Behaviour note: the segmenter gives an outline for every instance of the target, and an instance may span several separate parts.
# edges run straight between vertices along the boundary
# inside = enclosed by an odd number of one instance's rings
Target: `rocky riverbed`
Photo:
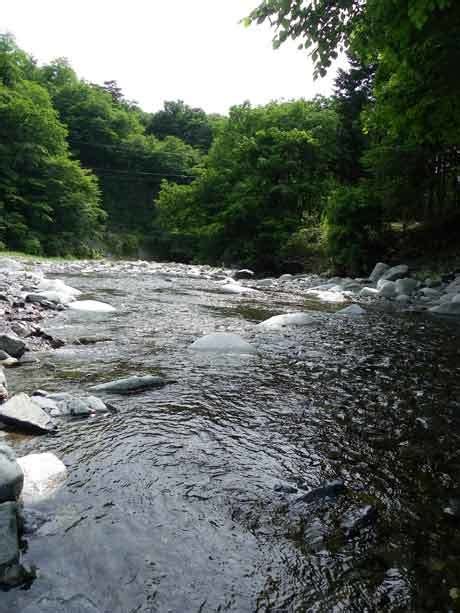
[[[377,265],[366,279],[329,279],[308,275],[258,278],[250,271],[172,264],[103,261],[39,263],[0,259],[2,385],[0,468],[0,535],[5,545],[0,570],[4,587],[29,585],[29,591],[13,589],[2,595],[10,611],[182,611],[357,610],[455,610],[458,588],[456,554],[460,544],[456,526],[460,496],[457,490],[460,349],[457,310],[460,276],[455,273],[423,280],[406,266]]]

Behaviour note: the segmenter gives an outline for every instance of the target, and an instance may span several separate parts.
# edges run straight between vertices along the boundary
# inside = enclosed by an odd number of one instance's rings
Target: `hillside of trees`
[[[67,61],[60,59],[42,67],[18,47],[10,35],[0,35],[0,247],[36,254],[92,256],[104,253],[128,256],[144,253],[160,259],[244,265],[267,271],[327,267],[350,272],[368,268],[370,262],[405,250],[409,256],[456,239],[460,213],[460,78],[457,68],[460,58],[460,5],[450,0],[408,0],[396,3],[389,0],[319,0],[313,4],[299,0],[264,0],[245,21],[247,25],[269,21],[274,27],[275,47],[292,38],[312,54],[319,77],[324,74],[340,50],[348,54],[348,71],[338,71],[333,96],[252,107],[248,102],[231,108],[228,117],[209,115],[180,101],[169,101],[156,113],[145,112],[134,102],[126,99],[114,80],[98,86],[79,79]]]

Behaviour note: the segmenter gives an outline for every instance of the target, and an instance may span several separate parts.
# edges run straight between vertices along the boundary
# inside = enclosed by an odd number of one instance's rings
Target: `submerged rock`
[[[96,391],[119,393],[138,391],[165,386],[169,382],[160,377],[151,375],[146,375],[144,376],[134,376],[97,385],[90,387],[91,390]]]
[[[9,501],[15,501],[19,496],[22,490],[24,478],[23,472],[19,464],[17,463],[15,455],[12,449],[8,446],[0,442],[0,504]],[[1,540],[0,542],[0,550],[1,548]]]
[[[54,433],[57,427],[55,423],[42,408],[24,393],[21,393],[14,396],[4,404],[0,405],[0,421],[8,426],[12,426],[22,431],[29,431],[41,433]]]
[[[333,480],[335,481],[326,482],[322,485],[316,488],[297,498],[294,502],[303,502],[308,503],[316,501],[325,498],[335,497],[344,491],[345,491],[345,485],[343,481],[339,480]]]
[[[103,302],[92,300],[84,300],[80,301],[76,301],[72,302],[68,305],[69,309],[86,312],[101,313],[115,312],[117,310],[113,306]]]
[[[297,312],[295,313],[291,313],[274,316],[258,324],[258,327],[265,329],[274,330],[282,328],[286,326],[303,326],[315,323],[315,321],[308,313]]]
[[[250,354],[256,353],[255,348],[239,336],[231,333],[214,333],[205,336],[197,340],[191,345],[191,349],[197,351],[221,353]]]
[[[21,339],[15,336],[6,334],[0,334],[0,349],[6,352],[10,356],[14,358],[20,358],[24,354],[27,349],[26,343]]]
[[[377,512],[376,508],[369,505],[367,505],[361,508],[355,509],[346,514],[342,520],[341,525],[342,529],[344,530],[347,537],[351,538],[360,532],[360,530],[374,522],[377,517]]]
[[[366,314],[366,310],[361,307],[361,306],[357,304],[353,304],[349,306],[336,312],[335,315],[340,315],[357,316],[364,315]]]
[[[22,492],[22,497],[25,503],[33,503],[48,498],[60,488],[67,476],[67,470],[62,461],[49,451],[45,453],[32,454],[22,457],[17,460],[23,471],[24,475],[24,484]]]

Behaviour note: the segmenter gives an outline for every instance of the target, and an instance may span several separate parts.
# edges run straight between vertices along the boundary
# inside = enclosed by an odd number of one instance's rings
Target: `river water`
[[[0,611],[36,613],[160,613],[260,612],[460,611],[460,328],[453,323],[413,314],[398,315],[372,310],[364,317],[334,317],[335,307],[308,302],[301,292],[268,289],[249,296],[223,294],[218,283],[192,267],[166,271],[113,266],[110,272],[69,272],[58,277],[84,291],[84,297],[108,301],[118,312],[90,317],[66,311],[47,323],[50,331],[68,340],[65,347],[40,357],[40,364],[9,371],[10,389],[31,392],[38,387],[54,391],[85,392],[90,385],[130,374],[160,374],[175,382],[162,388],[127,396],[110,396],[117,414],[63,423],[56,437],[9,438],[19,454],[51,450],[68,465],[69,480],[53,498],[25,510],[29,525],[23,561],[38,568],[38,577],[29,588],[0,594]],[[239,356],[194,353],[189,347],[198,337],[214,331],[237,332],[256,347],[257,355]],[[311,309],[314,325],[265,333],[255,325],[273,314]],[[326,497],[316,488],[339,478],[346,486]],[[71,344],[79,336],[101,341],[90,345]]]

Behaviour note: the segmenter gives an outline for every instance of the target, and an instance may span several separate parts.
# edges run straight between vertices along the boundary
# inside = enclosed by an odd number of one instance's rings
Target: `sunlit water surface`
[[[32,613],[209,612],[455,611],[460,595],[459,473],[460,469],[460,327],[419,315],[397,315],[371,311],[365,317],[338,317],[318,306],[311,327],[264,333],[255,324],[273,314],[313,308],[298,294],[268,291],[249,297],[221,293],[217,282],[199,277],[117,272],[110,274],[65,275],[60,278],[85,292],[84,297],[107,301],[117,307],[117,313],[90,317],[66,311],[47,323],[49,330],[69,341],[62,349],[40,356],[40,365],[9,371],[10,388],[30,392],[41,389],[82,392],[92,384],[131,374],[160,374],[176,383],[134,395],[105,397],[119,410],[115,415],[62,423],[57,437],[9,438],[20,454],[51,450],[67,464],[70,478],[54,498],[25,510],[35,527],[27,537],[25,563],[38,567],[38,577],[29,589],[0,593],[0,610]],[[192,341],[214,330],[237,332],[257,348],[256,356],[214,356],[190,351]],[[333,479],[343,479],[345,491],[301,501],[303,494]],[[71,344],[78,337],[106,339],[91,345]]]

